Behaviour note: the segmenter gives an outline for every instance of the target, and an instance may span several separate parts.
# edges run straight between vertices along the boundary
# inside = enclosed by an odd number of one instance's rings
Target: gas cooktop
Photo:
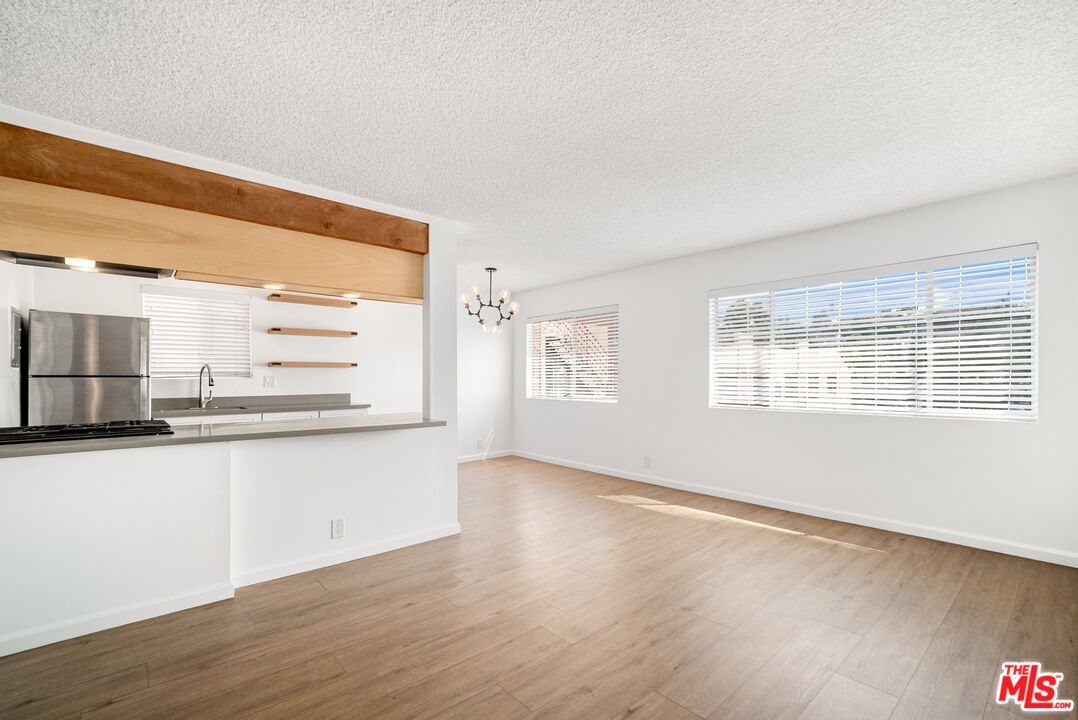
[[[0,428],[0,444],[52,441],[60,441],[150,435],[172,434],[172,429],[165,420],[131,420],[99,423],[38,426],[25,426]]]

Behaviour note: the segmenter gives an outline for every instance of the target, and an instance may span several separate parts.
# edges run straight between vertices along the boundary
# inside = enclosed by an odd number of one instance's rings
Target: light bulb
[[[499,302],[502,303],[506,302],[509,298],[509,292],[504,290],[500,294],[499,298]]]
[[[489,333],[490,331],[490,327],[485,324],[484,322],[480,321],[480,324],[484,333]]]
[[[476,286],[472,286],[471,291],[472,293],[476,298],[481,300],[481,295],[479,290]]]
[[[501,326],[499,322],[498,324],[496,324],[492,331],[493,334],[499,334],[501,331]]]
[[[515,315],[519,309],[519,303],[515,301],[510,304],[509,310],[511,315]]]
[[[468,298],[465,294],[461,294],[461,299],[463,303],[466,308],[469,307],[469,302]]]
[[[69,267],[87,270],[95,268],[96,262],[90,259],[70,257],[65,257],[64,261]]]

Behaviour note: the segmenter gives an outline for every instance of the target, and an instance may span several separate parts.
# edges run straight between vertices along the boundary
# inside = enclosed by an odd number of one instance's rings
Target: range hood
[[[79,258],[69,258],[17,252],[2,252],[0,258],[17,264],[51,268],[119,275],[152,279],[165,279],[174,277],[177,271],[170,269],[155,268],[97,261]]]

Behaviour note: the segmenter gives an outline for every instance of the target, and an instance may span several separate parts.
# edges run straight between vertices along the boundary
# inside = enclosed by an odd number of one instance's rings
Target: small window
[[[179,291],[170,289],[146,287],[143,291],[143,315],[150,319],[150,373],[153,378],[180,378],[197,377],[202,364],[210,364],[216,377],[252,377],[250,296],[241,294]]]
[[[794,282],[786,281],[711,293],[709,406],[1030,420],[1036,418],[1036,246],[1023,246],[868,269]],[[811,378],[826,377],[823,393]]]
[[[531,319],[527,322],[527,398],[535,398],[616,402],[618,397],[618,307],[612,306]]]

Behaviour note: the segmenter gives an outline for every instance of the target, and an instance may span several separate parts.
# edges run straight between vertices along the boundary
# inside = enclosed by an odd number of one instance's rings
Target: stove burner
[[[110,437],[127,437],[149,435],[172,434],[172,429],[165,420],[129,420],[98,423],[41,426],[27,426],[0,428],[0,444],[8,444],[34,442],[74,440]]]

